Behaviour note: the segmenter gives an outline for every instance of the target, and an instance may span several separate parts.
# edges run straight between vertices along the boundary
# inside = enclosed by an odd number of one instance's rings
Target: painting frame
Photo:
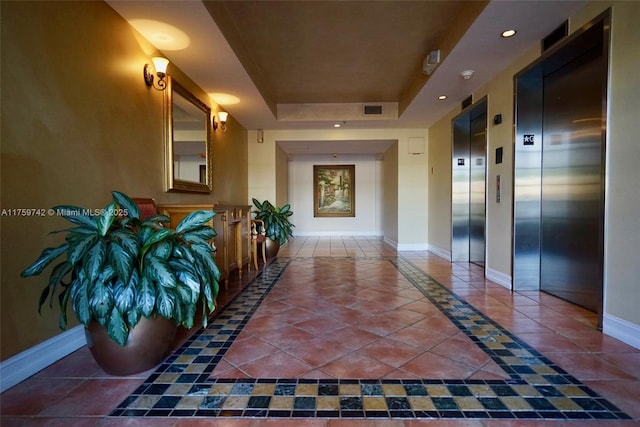
[[[355,164],[349,165],[313,165],[314,205],[314,217],[355,217]]]

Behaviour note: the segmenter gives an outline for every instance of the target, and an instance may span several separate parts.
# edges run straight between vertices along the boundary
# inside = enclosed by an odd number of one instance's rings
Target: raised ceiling
[[[344,128],[427,128],[455,107],[478,88],[492,79],[519,56],[540,44],[540,40],[586,3],[582,1],[221,1],[143,1],[107,0],[108,4],[130,22],[142,20],[164,24],[180,30],[189,40],[188,46],[177,49],[153,39],[153,32],[139,25],[133,25],[168,58],[208,93],[223,92],[240,98],[237,104],[219,104],[247,129],[329,129],[337,121],[344,122]],[[423,74],[422,63],[429,51],[441,50],[441,62],[431,75]],[[366,104],[384,105],[385,114],[378,117],[364,116],[361,107]],[[508,28],[517,29],[517,35],[509,39],[500,38],[500,32]],[[461,78],[460,71],[475,69],[475,75],[469,80]],[[438,102],[437,95],[447,94],[448,100]]]

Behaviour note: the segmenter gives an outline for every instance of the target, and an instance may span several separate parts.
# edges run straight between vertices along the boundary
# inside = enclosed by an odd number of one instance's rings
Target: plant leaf
[[[67,325],[67,308],[69,297],[71,293],[69,287],[66,287],[59,295],[60,314],[59,321],[59,327],[61,330],[65,330]]]
[[[163,241],[159,242],[153,246],[148,254],[153,257],[165,260],[169,259],[171,255],[173,246],[172,242],[167,240],[168,241]]]
[[[110,314],[108,318],[106,327],[108,335],[115,341],[122,346],[124,346],[128,339],[129,331],[125,323],[122,315],[120,311],[115,307],[114,307]]]
[[[68,221],[75,224],[88,227],[96,231],[98,228],[95,220],[93,216],[87,214],[85,213],[90,211],[90,210],[75,206],[67,205],[60,205],[52,208],[56,211],[56,216],[60,216],[64,218]]]
[[[125,250],[130,254],[132,258],[135,258],[139,252],[140,247],[140,243],[137,235],[128,229],[120,229],[114,230],[111,234],[111,239],[119,244]]]
[[[147,218],[142,224],[142,225],[154,228],[162,227],[162,223],[170,223],[170,219],[168,216],[164,215],[154,215],[154,216]]]
[[[80,322],[85,325],[88,325],[91,319],[91,313],[89,307],[88,289],[84,281],[84,273],[79,272],[78,276],[70,286],[72,293],[71,297],[73,310]],[[64,313],[66,317],[66,313],[61,304],[61,314]]]
[[[50,276],[48,285],[51,289],[51,295],[50,306],[53,307],[53,297],[57,288],[60,283],[63,283],[62,280],[72,269],[71,264],[65,261],[56,265],[53,269]]]
[[[116,242],[111,242],[108,246],[110,264],[115,271],[118,277],[125,283],[129,282],[134,266],[134,259],[128,249],[125,248]]]
[[[143,248],[143,254],[147,251],[151,245],[155,244],[164,240],[169,236],[173,234],[174,230],[162,228],[157,230],[152,233],[144,243]]]
[[[103,282],[97,282],[93,288],[89,300],[89,305],[92,313],[95,317],[102,318],[106,318],[113,309],[114,305],[112,290]]]
[[[178,225],[175,232],[179,233],[192,230],[201,227],[212,219],[216,214],[214,211],[201,210],[192,212],[185,217]]]
[[[150,317],[153,313],[156,301],[156,293],[153,285],[150,281],[146,276],[142,276],[140,280],[140,285],[137,297],[137,303],[138,307],[141,311],[142,315],[146,317]]]
[[[74,265],[78,263],[84,256],[96,243],[100,238],[99,236],[95,235],[90,235],[72,242],[68,251],[68,259],[70,263]]]
[[[176,303],[174,294],[168,290],[160,286],[158,289],[157,307],[158,313],[164,317],[169,319],[174,317],[174,313],[175,303]]]
[[[21,272],[21,277],[28,277],[40,274],[51,262],[66,251],[69,246],[66,242],[61,245],[55,248],[48,248],[44,249],[38,259],[30,266]]]
[[[166,288],[174,288],[176,285],[175,277],[165,260],[153,257],[146,257],[146,260],[144,268],[144,275],[155,281],[157,281],[160,286]]]
[[[113,200],[115,201],[120,208],[126,210],[126,214],[129,218],[140,219],[140,211],[138,205],[131,199],[123,193],[116,191],[112,191]]]
[[[103,239],[98,239],[95,243],[86,253],[82,262],[83,266],[89,274],[90,280],[97,280],[103,270],[102,267],[106,259],[107,245]]]
[[[125,283],[118,279],[114,291],[114,299],[115,307],[122,313],[126,313],[131,310],[134,306],[135,302],[135,294],[133,286],[126,285]]]
[[[116,219],[118,210],[116,202],[112,202],[103,209],[97,217],[96,222],[99,232],[101,236],[105,236],[109,230],[114,220]]]

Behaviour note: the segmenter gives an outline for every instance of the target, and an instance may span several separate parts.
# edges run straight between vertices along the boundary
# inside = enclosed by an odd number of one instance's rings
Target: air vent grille
[[[383,109],[382,105],[364,105],[364,115],[382,115],[383,111],[382,112]]]

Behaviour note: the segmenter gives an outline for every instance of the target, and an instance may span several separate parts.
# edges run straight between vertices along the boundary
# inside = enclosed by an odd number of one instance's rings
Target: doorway
[[[516,133],[514,179],[514,253],[513,282],[515,290],[538,289],[579,305],[602,315],[604,216],[607,55],[609,17],[608,13],[587,26],[538,62],[516,76]]]
[[[486,240],[485,236],[486,220],[486,198],[487,102],[485,98],[470,107],[452,121],[453,133],[452,200],[452,261],[467,261],[485,268],[485,252]]]

